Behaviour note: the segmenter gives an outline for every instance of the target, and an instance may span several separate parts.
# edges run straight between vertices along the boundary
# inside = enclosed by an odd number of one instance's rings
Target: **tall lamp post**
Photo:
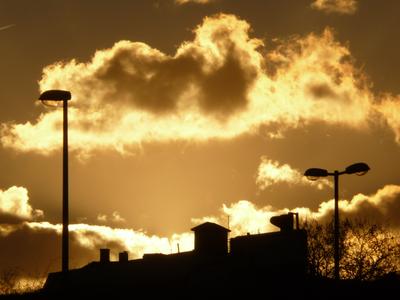
[[[45,105],[55,107],[63,107],[63,166],[62,209],[62,271],[65,275],[68,271],[69,267],[69,233],[68,229],[69,219],[69,214],[68,201],[69,197],[68,168],[68,102],[71,98],[71,94],[69,91],[59,90],[49,90],[44,92],[40,95],[39,100]]]
[[[349,166],[343,171],[339,171],[329,172],[326,169],[314,168],[307,169],[304,174],[309,180],[316,180],[321,177],[333,176],[334,178],[334,227],[334,276],[336,280],[340,280],[339,269],[339,235],[340,237],[339,228],[339,211],[338,202],[339,198],[338,194],[339,176],[345,174],[355,174],[360,176],[366,174],[370,170],[369,166],[365,163],[359,162],[361,163],[356,163]]]

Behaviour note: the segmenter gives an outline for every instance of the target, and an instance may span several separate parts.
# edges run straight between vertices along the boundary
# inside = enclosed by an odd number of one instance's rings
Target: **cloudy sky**
[[[270,216],[291,210],[320,219],[328,219],[332,211],[332,178],[312,182],[301,176],[308,167],[342,170],[352,163],[363,161],[369,164],[371,171],[364,177],[345,175],[339,178],[342,216],[363,218],[400,227],[400,182],[397,169],[400,150],[400,96],[399,23],[400,3],[396,0],[278,0],[235,1],[231,0],[174,0],[56,1],[0,0],[0,102],[0,264],[3,268],[20,267],[27,275],[60,269],[62,165],[62,111],[43,106],[36,100],[41,92],[50,89],[64,89],[72,92],[69,110],[71,266],[77,267],[97,258],[98,247],[110,247],[116,256],[120,250],[129,250],[131,258],[140,257],[145,252],[177,252],[177,242],[184,251],[194,247],[190,228],[206,219],[227,226],[229,216],[232,235],[276,230],[269,223]]]

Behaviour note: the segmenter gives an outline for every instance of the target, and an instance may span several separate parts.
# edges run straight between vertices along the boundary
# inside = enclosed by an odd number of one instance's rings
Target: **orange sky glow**
[[[0,265],[2,269],[18,267],[26,271],[25,277],[44,266],[49,270],[59,270],[60,253],[62,110],[44,107],[36,100],[41,92],[50,89],[69,90],[72,96],[69,106],[70,197],[71,266],[78,267],[98,258],[98,248],[110,247],[114,259],[120,251],[128,250],[130,258],[138,258],[149,252],[171,253],[193,249],[193,237],[190,228],[207,220],[231,227],[231,236],[278,230],[268,222],[270,217],[290,211],[299,212],[301,219],[312,218],[329,222],[333,208],[333,184],[330,178],[311,182],[302,175],[307,168],[316,167],[341,170],[352,163],[363,161],[370,165],[371,171],[366,176],[342,176],[340,183],[340,206],[343,217],[362,218],[389,225],[396,229],[400,226],[400,182],[396,166],[400,152],[400,100],[398,51],[400,43],[397,39],[399,2],[390,0],[383,6],[376,1],[336,0],[265,1],[187,0],[116,1],[95,4],[46,0],[37,7],[21,1],[0,2],[1,76],[0,146],[2,167],[0,178]],[[49,19],[43,20],[33,16],[40,11],[48,11]],[[22,5],[33,14],[28,16],[17,5]],[[25,253],[28,246],[32,253]]]

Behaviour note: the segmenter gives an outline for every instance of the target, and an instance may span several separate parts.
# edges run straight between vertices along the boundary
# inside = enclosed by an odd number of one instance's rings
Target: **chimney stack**
[[[122,251],[124,252],[120,252],[119,255],[119,262],[128,262],[128,252],[126,251]]]
[[[100,251],[100,263],[106,263],[110,262],[110,249],[106,248],[101,248]]]

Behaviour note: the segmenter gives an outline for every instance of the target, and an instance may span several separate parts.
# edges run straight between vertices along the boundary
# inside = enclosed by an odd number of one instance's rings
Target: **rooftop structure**
[[[158,253],[144,254],[142,259],[128,260],[128,252],[119,252],[119,261],[110,261],[110,249],[100,249],[100,261],[90,263],[80,269],[70,270],[66,281],[61,272],[50,273],[43,289],[50,293],[62,290],[67,291],[86,291],[112,293],[134,290],[151,291],[155,288],[169,290],[175,287],[184,285],[186,289],[203,291],[208,290],[220,290],[229,285],[236,287],[257,283],[261,283],[267,280],[284,281],[304,278],[306,274],[307,244],[306,232],[298,228],[293,228],[293,213],[273,219],[274,224],[278,224],[282,231],[276,232],[240,236],[230,239],[230,252],[228,252],[228,237],[229,229],[214,223],[207,222],[192,228],[194,235],[194,250],[166,255]]]

